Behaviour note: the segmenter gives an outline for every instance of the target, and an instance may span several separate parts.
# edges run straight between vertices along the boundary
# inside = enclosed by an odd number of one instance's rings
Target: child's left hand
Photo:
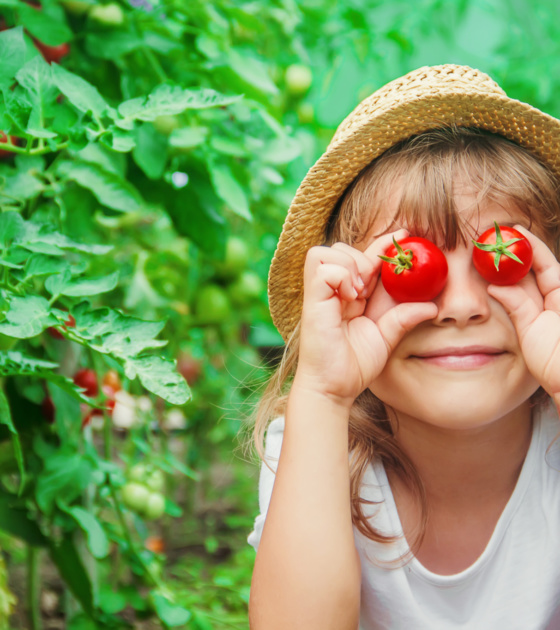
[[[543,304],[537,303],[531,296],[527,289],[527,282],[533,282],[531,274],[518,284],[510,286],[489,285],[488,293],[500,302],[510,317],[516,329],[520,345],[527,367],[543,388],[560,404],[560,264],[552,252],[544,242],[524,228],[516,224],[515,228],[525,235],[533,247],[533,261],[532,270],[543,299]]]

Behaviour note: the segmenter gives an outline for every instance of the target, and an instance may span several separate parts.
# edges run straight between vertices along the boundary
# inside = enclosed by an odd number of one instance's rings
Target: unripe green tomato
[[[249,262],[250,254],[248,246],[241,238],[234,236],[230,236],[227,241],[226,246],[226,251],[224,261],[217,262],[216,269],[219,276],[225,278],[233,278],[239,275],[247,266]]]
[[[159,519],[164,514],[165,510],[165,498],[161,493],[157,492],[149,493],[149,496],[144,507],[143,513],[146,518],[150,520],[155,519]]]
[[[165,476],[163,472],[158,469],[154,469],[147,475],[145,480],[145,484],[148,488],[154,492],[162,492],[165,487]]]
[[[228,293],[234,305],[243,306],[258,299],[263,289],[263,283],[258,275],[252,271],[244,271],[228,288]]]
[[[63,0],[62,3],[63,7],[71,14],[76,15],[82,15],[86,13],[91,9],[93,5],[89,3],[85,2],[81,0]]]
[[[308,102],[303,102],[299,104],[297,111],[300,124],[309,124],[314,121],[315,113],[313,104]]]
[[[231,314],[231,308],[228,296],[224,289],[219,286],[213,284],[209,284],[202,287],[196,296],[195,301],[195,314],[199,323],[204,324],[220,324],[230,318]]]
[[[115,3],[111,3],[107,4],[98,4],[92,7],[88,14],[91,19],[106,26],[119,26],[124,23],[125,15],[123,10],[119,4]]]
[[[144,484],[146,478],[148,474],[148,470],[145,464],[140,463],[135,465],[127,472],[127,478],[131,481],[135,481]]]
[[[287,68],[285,77],[287,89],[289,93],[295,96],[301,96],[309,90],[312,82],[312,73],[310,68],[302,64],[292,64]]]
[[[176,116],[170,115],[161,115],[153,120],[153,125],[156,130],[160,133],[164,135],[169,136],[173,131],[181,126],[181,122]]]
[[[126,507],[138,513],[144,513],[147,504],[151,493],[149,489],[140,483],[134,482],[129,482],[122,488],[121,493],[122,501]]]

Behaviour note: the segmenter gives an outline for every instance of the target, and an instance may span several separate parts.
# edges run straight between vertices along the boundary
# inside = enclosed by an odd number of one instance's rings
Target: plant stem
[[[32,546],[27,546],[27,609],[31,630],[42,630],[42,625],[40,611],[40,575],[39,571],[40,565],[40,550]]]

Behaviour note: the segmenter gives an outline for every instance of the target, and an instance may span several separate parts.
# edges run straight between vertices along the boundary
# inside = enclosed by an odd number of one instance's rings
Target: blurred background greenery
[[[114,3],[123,15],[114,23],[94,21],[87,2],[43,2],[63,7],[73,49],[60,64],[91,82],[110,103],[148,94],[165,82],[187,88],[208,87],[228,96],[244,95],[228,106],[164,115],[139,127],[137,148],[131,153],[112,153],[112,168],[143,196],[142,208],[126,214],[99,212],[99,201],[92,187],[69,186],[64,193],[68,207],[80,205],[81,213],[62,218],[64,231],[76,239],[114,244],[117,252],[111,262],[122,270],[120,283],[111,304],[124,306],[130,313],[152,319],[168,319],[164,333],[172,357],[192,388],[193,400],[182,408],[157,409],[158,425],[174,452],[197,474],[172,486],[183,515],[138,528],[142,540],[158,541],[160,569],[172,585],[175,597],[192,615],[180,627],[202,630],[247,629],[247,607],[254,552],[245,541],[258,511],[257,493],[259,462],[242,451],[259,391],[281,351],[281,340],[269,319],[265,280],[285,214],[302,177],[324,150],[339,123],[364,98],[389,81],[421,66],[450,63],[470,65],[491,75],[510,96],[532,104],[554,116],[560,115],[560,30],[557,4],[549,0],[341,0],[189,0],[132,0]],[[19,601],[11,622],[14,629],[25,626],[23,548],[9,536],[0,545],[8,551],[9,586]],[[47,565],[43,578],[42,614],[45,627],[64,627],[63,586]],[[117,615],[122,611],[108,593],[104,612]],[[25,14],[10,14],[12,3],[0,1],[0,7],[8,7],[7,18],[25,22]],[[139,616],[133,619],[134,627],[162,627]],[[107,155],[88,154],[87,160],[107,165]],[[106,269],[109,263],[100,256],[93,271]],[[97,627],[76,619],[71,628]],[[46,206],[38,209],[46,217],[51,210]]]

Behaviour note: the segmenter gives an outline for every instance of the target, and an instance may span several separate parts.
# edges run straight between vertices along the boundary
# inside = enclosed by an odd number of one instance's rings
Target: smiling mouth
[[[506,353],[505,351],[494,347],[482,346],[468,346],[466,347],[450,347],[434,350],[419,354],[410,355],[410,358],[419,360],[424,364],[433,365],[450,369],[474,369],[485,366],[493,362]]]

